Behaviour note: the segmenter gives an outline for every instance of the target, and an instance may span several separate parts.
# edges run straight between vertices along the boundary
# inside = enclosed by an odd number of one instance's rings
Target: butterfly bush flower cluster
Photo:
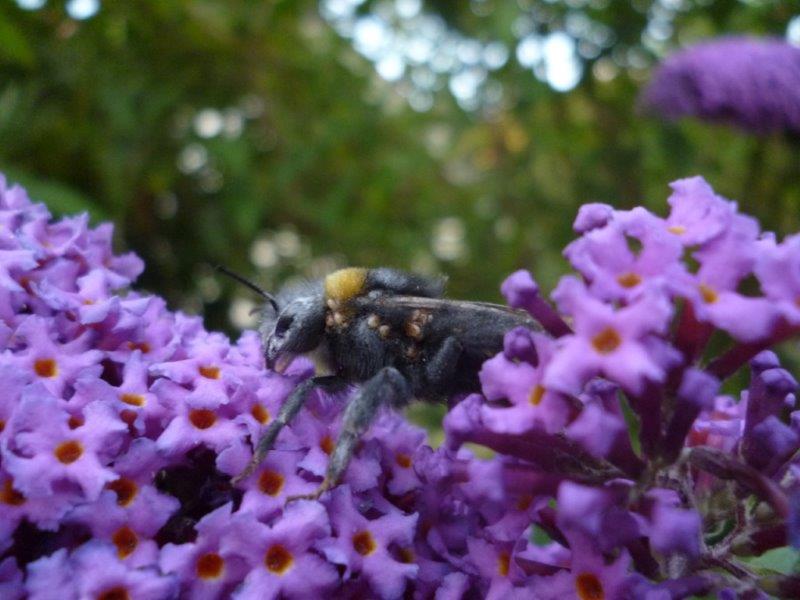
[[[668,599],[715,592],[727,597],[768,593],[790,597],[799,589],[796,578],[755,570],[744,558],[800,542],[800,412],[794,411],[796,381],[768,348],[794,334],[800,324],[800,237],[778,242],[697,178],[674,183],[669,217],[595,204],[583,206],[574,225],[580,236],[565,252],[579,276],[564,276],[548,303],[525,271],[511,275],[501,289],[512,306],[530,311],[545,328],[541,334],[518,328],[507,333],[503,352],[487,361],[479,374],[483,393],[456,399],[445,421],[447,443],[434,451],[422,431],[389,411],[381,416],[362,440],[341,484],[317,500],[286,500],[318,488],[338,433],[346,397],[317,391],[253,475],[232,488],[230,481],[250,460],[253,443],[295,387],[314,372],[310,362],[298,358],[283,375],[265,369],[257,336],[246,332],[237,343],[205,330],[198,318],[167,310],[163,299],[127,289],[144,267],[138,257],[112,253],[110,226],[89,227],[85,216],[54,221],[42,205],[31,203],[23,189],[0,182],[0,542],[0,597],[43,599],[298,598],[337,597],[469,599],[486,598]],[[724,380],[749,368],[746,390],[721,392]],[[494,449],[492,459],[475,458],[468,441]]]
[[[545,302],[529,272],[518,271],[501,286],[509,304],[537,315],[549,335],[518,329],[506,334],[504,352],[486,362],[480,374],[483,394],[469,396],[448,414],[445,423],[451,447],[467,441],[486,445],[504,456],[503,469],[514,470],[504,494],[524,498],[529,514],[509,536],[511,564],[503,585],[542,598],[676,598],[713,593],[726,597],[799,597],[800,577],[752,567],[752,557],[800,542],[800,411],[796,405],[797,382],[770,348],[797,333],[800,326],[800,235],[778,241],[732,203],[718,196],[701,177],[673,182],[666,219],[641,208],[621,211],[602,204],[583,205],[573,226],[579,235],[563,252],[578,274],[563,276],[552,295],[556,308]],[[548,544],[532,547],[520,533],[531,524],[545,533]]]
[[[691,116],[707,120],[729,123],[756,134],[784,131],[794,134],[800,133],[800,49],[779,38],[757,38],[729,36],[702,42],[678,52],[666,59],[656,71],[640,100],[645,109],[669,119]]]

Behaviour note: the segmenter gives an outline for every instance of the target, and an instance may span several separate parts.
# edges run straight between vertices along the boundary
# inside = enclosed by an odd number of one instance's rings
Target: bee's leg
[[[409,383],[399,371],[391,367],[385,367],[363,385],[359,392],[348,404],[344,414],[342,430],[332,453],[324,480],[316,491],[308,495],[289,497],[287,501],[299,499],[316,499],[329,489],[336,485],[346,469],[361,437],[369,427],[382,404],[401,408],[411,400],[411,391]]]
[[[282,406],[276,419],[271,422],[256,444],[253,456],[243,471],[232,479],[231,484],[235,485],[252,475],[267,455],[282,428],[292,420],[302,407],[313,389],[317,387],[333,390],[345,386],[344,382],[336,376],[321,376],[311,378],[300,383],[292,392]]]
[[[444,341],[438,351],[431,358],[426,365],[425,372],[428,384],[433,390],[440,390],[446,388],[450,383],[456,371],[459,359],[462,353],[463,347],[460,341],[454,337],[448,337]]]

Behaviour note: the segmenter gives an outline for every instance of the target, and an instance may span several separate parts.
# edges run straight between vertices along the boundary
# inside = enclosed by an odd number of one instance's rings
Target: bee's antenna
[[[276,314],[279,312],[279,307],[275,297],[252,282],[240,275],[232,271],[221,265],[215,265],[216,270],[217,270],[250,289],[258,294],[270,303]]]

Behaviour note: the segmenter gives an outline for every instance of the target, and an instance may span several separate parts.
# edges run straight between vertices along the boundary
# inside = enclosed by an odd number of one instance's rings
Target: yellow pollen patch
[[[674,226],[670,226],[666,229],[671,233],[672,233],[676,235],[681,235],[685,233],[686,231],[686,227],[681,225],[672,225]]]
[[[543,397],[546,390],[543,386],[537,384],[532,390],[529,396],[529,400],[530,404],[534,406],[538,406],[541,402]]]
[[[202,579],[214,579],[219,578],[223,571],[224,567],[224,560],[219,554],[211,552],[213,553],[207,553],[199,557],[196,564],[196,571],[198,576]]]
[[[592,345],[597,352],[604,355],[612,353],[618,348],[622,341],[619,334],[612,327],[607,327],[591,339]]]
[[[507,576],[509,572],[510,562],[510,557],[508,552],[501,552],[498,558],[498,573],[503,577]]]
[[[143,395],[139,394],[124,393],[120,395],[120,400],[124,403],[133,406],[140,407],[144,405],[146,401]]]
[[[79,441],[71,440],[60,444],[55,448],[54,453],[57,459],[64,464],[70,464],[78,460],[82,456],[83,448]]]
[[[577,576],[575,583],[578,596],[581,600],[605,600],[605,595],[602,584],[596,575],[592,573],[583,573]]]
[[[281,575],[287,571],[292,565],[294,561],[292,554],[283,546],[279,544],[275,544],[268,549],[264,560],[266,568],[271,572]]]
[[[34,366],[34,370],[38,376],[50,378],[54,377],[58,375],[58,367],[56,361],[53,359],[40,359],[35,361]]]
[[[220,371],[219,367],[215,366],[202,366],[198,368],[200,373],[203,377],[210,379],[219,379],[220,375]]]
[[[708,304],[712,304],[716,302],[719,297],[717,293],[714,289],[709,286],[705,284],[700,284],[698,289],[704,302]]]
[[[617,277],[617,282],[623,287],[629,289],[635,287],[641,283],[642,279],[638,274],[631,272],[622,274]]]
[[[2,489],[0,489],[0,503],[6,504],[12,506],[21,506],[25,501],[25,497],[19,492],[13,488],[13,482],[8,478],[3,484]]]
[[[135,550],[138,544],[138,537],[134,531],[127,526],[123,526],[114,533],[112,537],[112,541],[117,549],[118,558],[123,559],[132,554]]]
[[[353,547],[357,552],[363,556],[368,556],[376,550],[377,545],[373,537],[369,531],[365,530],[355,534],[352,538]]]
[[[367,269],[363,268],[346,268],[334,272],[326,277],[324,285],[326,298],[341,301],[346,301],[362,293],[365,285],[367,274]]]
[[[266,469],[259,477],[258,486],[261,491],[266,494],[273,497],[277,496],[281,491],[283,487],[285,479],[280,473]]]
[[[124,586],[117,586],[112,588],[107,589],[102,592],[97,596],[97,600],[130,600],[130,596],[127,590]]]
[[[124,507],[129,505],[137,495],[138,491],[138,486],[133,480],[122,477],[107,484],[106,487],[114,492],[117,496],[117,504]]]
[[[262,404],[258,403],[253,405],[251,409],[251,414],[261,425],[265,424],[269,421],[270,417],[269,411]]]

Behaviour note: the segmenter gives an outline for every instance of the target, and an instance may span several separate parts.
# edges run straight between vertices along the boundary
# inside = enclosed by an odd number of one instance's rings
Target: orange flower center
[[[4,481],[2,489],[0,489],[0,502],[12,506],[21,506],[25,501],[25,497],[19,492],[12,487],[12,481],[8,479]]]
[[[57,376],[58,372],[58,368],[56,360],[47,358],[49,359],[39,359],[34,362],[34,370],[38,376],[42,377],[51,378]]]
[[[534,406],[538,406],[541,402],[543,398],[544,394],[546,390],[543,386],[537,384],[531,392],[529,396],[529,400],[530,404]]]
[[[614,352],[620,345],[622,341],[619,334],[612,327],[607,327],[591,339],[592,345],[597,352],[604,355]]]
[[[368,556],[376,550],[377,546],[373,537],[369,531],[365,530],[355,534],[352,538],[353,547],[357,552],[363,556]]]
[[[592,573],[583,573],[577,576],[575,585],[578,596],[581,600],[605,600],[605,596],[602,584],[596,575]]]
[[[320,447],[326,454],[330,455],[334,448],[334,443],[332,439],[329,435],[325,435],[320,442]]]
[[[130,505],[138,493],[138,486],[133,480],[122,477],[107,484],[107,488],[115,492],[117,496],[117,504],[124,507]]]
[[[258,486],[262,492],[270,496],[277,496],[281,491],[283,487],[285,479],[280,473],[270,470],[265,470],[259,478]]]
[[[120,411],[120,417],[123,422],[130,426],[133,425],[136,420],[137,416],[137,412],[132,410],[125,409]]]
[[[149,353],[151,349],[150,345],[146,342],[128,342],[127,346],[131,350],[140,350],[144,354]]]
[[[124,586],[115,586],[117,587],[110,588],[102,592],[97,596],[97,600],[130,600],[130,596],[127,590]]]
[[[207,429],[214,425],[216,421],[216,416],[213,411],[206,409],[193,409],[189,414],[189,420],[195,427],[202,430]]]
[[[258,403],[251,408],[251,415],[262,425],[267,423],[270,419],[270,415],[267,409],[262,404]]]
[[[138,538],[136,533],[127,526],[123,526],[114,533],[112,537],[112,541],[117,548],[118,558],[123,559],[131,555],[135,550],[138,544]]]
[[[68,420],[68,427],[73,430],[77,428],[82,426],[85,422],[84,418],[76,415],[71,415]]]
[[[510,556],[508,552],[501,552],[498,557],[498,573],[503,577],[507,576],[509,572],[510,562]]]
[[[6,424],[5,420],[1,419],[0,420],[0,433],[2,433],[5,428]]]
[[[711,287],[704,284],[700,284],[699,289],[701,296],[704,302],[708,304],[712,304],[716,302],[719,297],[717,292]]]
[[[120,395],[120,400],[124,403],[133,406],[140,407],[144,405],[146,401],[144,396],[140,394],[124,393]]]
[[[407,564],[415,563],[415,555],[413,549],[409,547],[410,548],[401,548],[399,551],[399,556],[400,562]]]
[[[269,548],[265,556],[265,567],[271,572],[281,575],[291,568],[294,561],[292,554],[283,546],[279,544],[275,544]]]
[[[202,376],[209,379],[219,379],[220,375],[220,368],[216,366],[200,366],[199,371]]]
[[[55,448],[54,453],[57,459],[64,464],[70,464],[78,460],[83,455],[83,448],[79,441],[73,440],[69,440],[60,444]]]
[[[398,453],[395,458],[398,465],[403,468],[410,468],[412,464],[411,458],[408,454],[402,453]]]
[[[641,283],[642,279],[638,274],[631,272],[619,275],[617,278],[618,283],[625,288],[631,288],[635,287]]]
[[[198,576],[203,579],[215,579],[221,576],[224,568],[224,560],[218,553],[208,553],[199,557],[196,564],[196,571]]]

